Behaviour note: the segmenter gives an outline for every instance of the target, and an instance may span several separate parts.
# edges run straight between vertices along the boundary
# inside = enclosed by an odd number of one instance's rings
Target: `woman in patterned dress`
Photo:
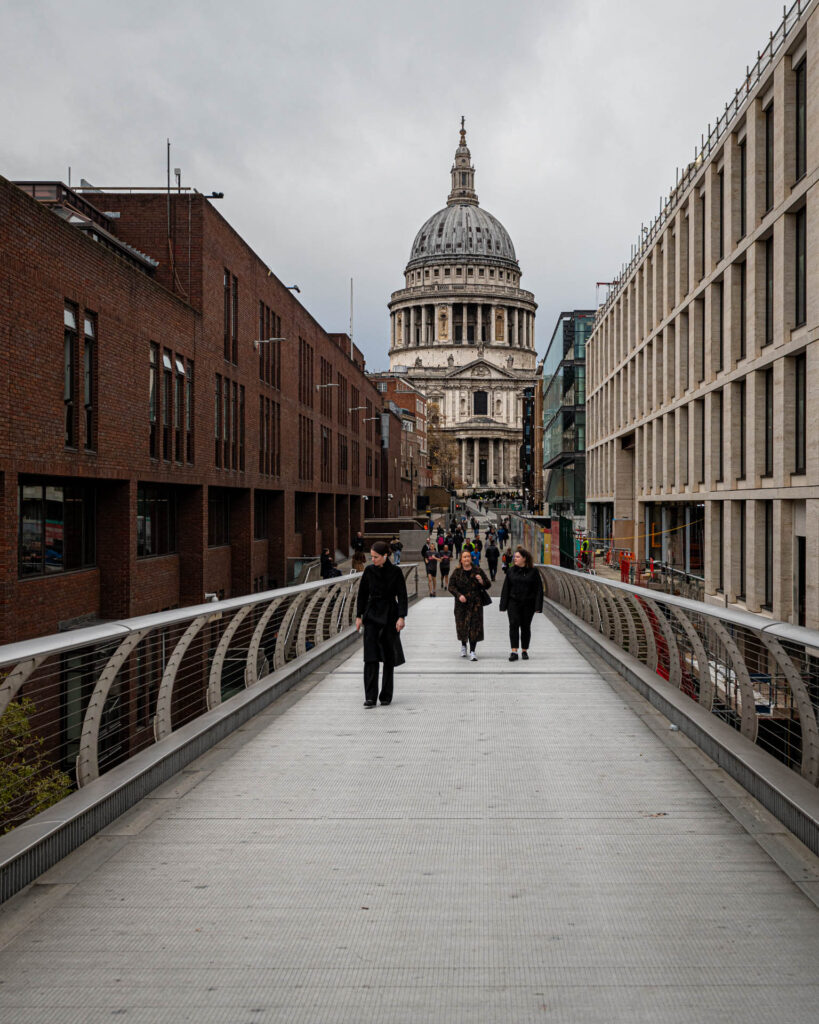
[[[491,585],[486,574],[472,564],[471,553],[463,549],[460,558],[460,564],[451,574],[448,590],[455,596],[454,608],[457,636],[461,644],[461,656],[466,658],[468,643],[470,660],[477,661],[476,650],[477,643],[484,639],[483,626],[483,594]]]

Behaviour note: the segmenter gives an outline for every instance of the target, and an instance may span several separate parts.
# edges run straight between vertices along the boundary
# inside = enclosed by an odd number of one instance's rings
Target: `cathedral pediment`
[[[448,381],[461,380],[471,380],[483,378],[501,378],[515,380],[519,380],[519,375],[508,369],[499,366],[484,359],[479,358],[461,367],[453,367],[443,376]]]

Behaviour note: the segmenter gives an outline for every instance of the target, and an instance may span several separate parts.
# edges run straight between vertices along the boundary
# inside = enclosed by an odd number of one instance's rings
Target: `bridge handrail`
[[[637,660],[809,781],[819,787],[819,631],[771,619],[765,616],[656,591],[552,565],[538,565],[547,597],[572,613],[617,646],[629,657]]]
[[[0,647],[0,739],[12,749],[11,766],[21,782],[0,808],[0,835],[47,807],[74,787],[69,771],[73,767],[79,789],[235,695],[256,685],[281,668],[351,629],[361,572],[339,577],[87,627]],[[418,579],[416,563],[401,564],[411,594],[417,595]]]

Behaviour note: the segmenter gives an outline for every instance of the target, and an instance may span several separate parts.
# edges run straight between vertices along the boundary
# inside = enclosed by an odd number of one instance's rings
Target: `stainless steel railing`
[[[733,610],[543,564],[539,567],[547,597],[562,606],[676,688],[815,785],[819,785],[819,632]]]
[[[176,730],[346,630],[353,623],[360,573],[106,624],[0,647],[0,833],[5,832]],[[417,594],[417,574],[415,564],[402,565],[410,593]]]

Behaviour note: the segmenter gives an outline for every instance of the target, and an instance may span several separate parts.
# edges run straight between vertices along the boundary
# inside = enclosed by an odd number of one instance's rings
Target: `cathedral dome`
[[[407,266],[408,271],[428,264],[474,257],[511,264],[514,270],[518,270],[516,255],[509,233],[497,219],[474,203],[457,203],[443,208],[428,219],[418,232],[414,241]]]

